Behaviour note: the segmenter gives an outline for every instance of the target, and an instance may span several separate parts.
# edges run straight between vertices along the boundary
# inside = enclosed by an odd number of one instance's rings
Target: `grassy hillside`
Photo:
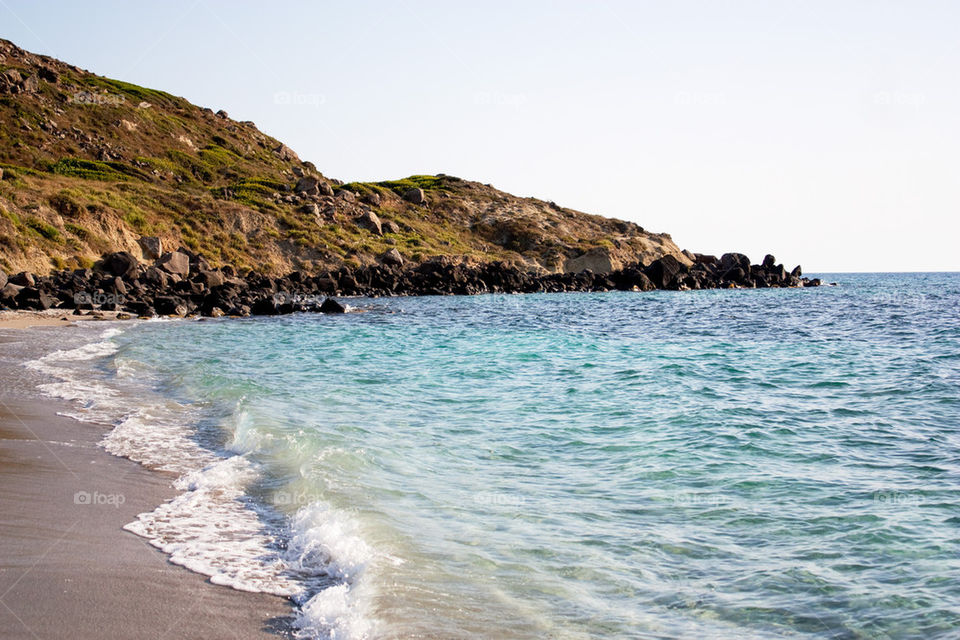
[[[401,180],[346,184],[326,177],[283,144],[259,131],[252,122],[238,122],[169,94],[98,76],[57,60],[26,52],[0,39],[0,269],[10,272],[88,266],[105,251],[126,250],[140,256],[139,237],[159,235],[165,247],[185,246],[206,255],[213,265],[226,264],[273,273],[371,264],[383,253],[395,247],[409,263],[444,255],[480,262],[502,260],[534,271],[576,271],[586,267],[596,271],[671,254],[688,261],[667,235],[648,233],[635,224],[582,213],[537,200],[512,196],[485,185],[449,176],[412,176]],[[318,179],[319,193],[296,191],[303,177]]]

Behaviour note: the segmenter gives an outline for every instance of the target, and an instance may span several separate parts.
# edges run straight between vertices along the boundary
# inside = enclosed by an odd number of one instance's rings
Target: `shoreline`
[[[57,413],[69,409],[69,402],[44,397],[22,373],[22,363],[56,349],[57,345],[44,340],[44,322],[67,323],[39,316],[28,331],[10,330],[11,325],[0,324],[0,360],[5,364],[0,404],[0,514],[0,621],[6,638],[61,637],[67,629],[70,636],[81,640],[105,637],[142,637],[267,638],[290,637],[294,611],[288,599],[272,595],[242,592],[209,583],[207,577],[170,563],[166,555],[121,527],[179,493],[173,487],[174,474],[150,470],[136,462],[112,455],[98,445],[105,432],[102,425],[81,422]],[[24,348],[36,352],[23,356]]]
[[[67,326],[77,322],[113,321],[118,319],[119,312],[106,311],[97,313],[97,315],[74,315],[70,312],[62,309],[52,309],[44,311],[18,310],[0,311],[0,330],[7,329],[28,329],[36,327]]]

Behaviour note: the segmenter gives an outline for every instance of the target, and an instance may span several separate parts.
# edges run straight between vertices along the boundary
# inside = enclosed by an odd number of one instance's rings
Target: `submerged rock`
[[[334,299],[328,297],[319,308],[320,313],[337,314],[345,313],[346,309],[343,305]]]

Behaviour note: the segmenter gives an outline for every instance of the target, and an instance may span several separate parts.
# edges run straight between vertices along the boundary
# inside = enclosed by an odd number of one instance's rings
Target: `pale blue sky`
[[[919,1],[725,2],[321,2],[39,2],[0,0],[0,35],[31,51],[53,55],[100,74],[168,91],[257,125],[285,142],[327,175],[347,180],[393,179],[416,173],[445,172],[594,213],[633,220],[650,230],[670,232],[681,247],[711,253],[739,250],[757,260],[770,251],[789,265],[802,263],[807,270],[960,270],[960,48],[960,3]]]

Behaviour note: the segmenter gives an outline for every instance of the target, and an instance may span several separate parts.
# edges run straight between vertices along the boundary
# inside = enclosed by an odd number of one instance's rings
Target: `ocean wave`
[[[209,578],[211,583],[242,591],[266,593],[289,598],[300,607],[293,631],[298,638],[360,639],[368,637],[372,627],[358,598],[357,581],[373,555],[349,517],[318,502],[307,504],[291,517],[251,497],[251,491],[264,477],[263,467],[249,458],[260,448],[257,440],[235,438],[242,429],[235,429],[230,451],[213,451],[197,442],[198,413],[193,408],[152,393],[144,382],[156,379],[148,365],[128,357],[116,357],[121,348],[114,339],[123,332],[114,326],[100,333],[97,340],[75,348],[56,350],[24,365],[56,380],[37,385],[44,394],[73,402],[77,408],[62,414],[81,421],[113,426],[99,443],[111,454],[138,462],[149,468],[179,474],[174,486],[181,493],[152,511],[140,514],[123,529],[142,537],[169,556],[170,561]],[[232,417],[237,427],[246,420],[241,397]],[[113,357],[112,370],[98,371],[90,362]]]

